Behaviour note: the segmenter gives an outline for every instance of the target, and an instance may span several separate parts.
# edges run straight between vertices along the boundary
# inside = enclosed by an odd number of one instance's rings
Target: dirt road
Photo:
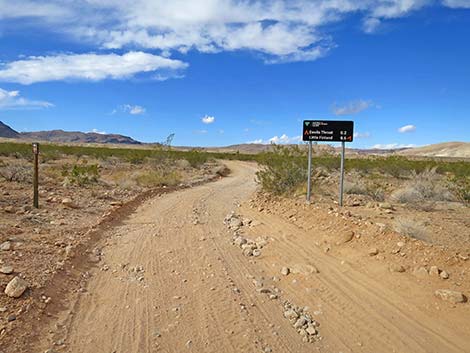
[[[239,162],[230,162],[231,176],[216,182],[160,196],[145,203],[120,226],[106,234],[102,249],[103,257],[89,280],[86,292],[79,295],[74,307],[59,326],[66,329],[61,341],[53,347],[54,351],[80,353],[211,352],[373,352],[470,352],[470,330],[468,303],[457,309],[439,310],[435,308],[436,299],[422,291],[417,283],[384,271],[379,267],[366,273],[324,252],[313,243],[311,234],[273,215],[261,213],[244,205],[257,188],[254,179],[256,166]],[[260,257],[245,257],[238,248],[231,244],[231,234],[223,223],[224,217],[233,209],[258,223],[250,231],[251,236],[266,235],[270,238]],[[288,300],[300,306],[307,306],[318,322],[321,339],[314,343],[305,343],[283,314],[282,300]],[[272,300],[256,291],[253,280],[268,281],[274,276],[280,277],[275,284],[281,291],[278,299]],[[283,265],[300,268],[299,273],[283,277],[278,271]],[[320,273],[301,272],[308,265],[314,265]],[[42,345],[51,344],[45,339]]]

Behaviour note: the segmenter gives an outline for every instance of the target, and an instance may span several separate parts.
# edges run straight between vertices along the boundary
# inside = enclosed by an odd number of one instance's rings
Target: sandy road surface
[[[229,162],[234,174],[219,181],[155,198],[145,203],[121,225],[105,236],[103,260],[93,272],[86,293],[80,295],[66,321],[67,332],[64,338],[65,345],[53,348],[59,352],[90,353],[201,352],[293,352],[470,352],[470,331],[468,315],[458,315],[453,311],[439,316],[423,311],[423,303],[428,297],[420,294],[419,286],[411,282],[398,283],[391,273],[388,279],[366,274],[321,251],[308,238],[312,236],[273,215],[259,213],[244,206],[239,210],[261,224],[253,230],[254,235],[270,235],[272,239],[258,259],[244,257],[239,249],[230,243],[231,235],[223,223],[225,215],[251,196],[256,188],[254,181],[255,165],[238,162]],[[317,312],[322,340],[315,343],[305,343],[284,316],[280,300],[270,300],[255,291],[252,276],[256,278],[278,276],[281,264],[308,264],[313,262],[320,272],[313,275],[286,277],[276,284],[282,291],[281,297]]]

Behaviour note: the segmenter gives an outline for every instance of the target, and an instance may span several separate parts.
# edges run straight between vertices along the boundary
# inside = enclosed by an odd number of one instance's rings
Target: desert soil
[[[78,262],[66,274],[77,279],[77,290],[67,292],[60,286],[47,292],[52,299],[49,316],[35,328],[36,333],[28,348],[1,344],[0,352],[100,352],[133,353],[156,352],[407,352],[470,352],[470,306],[468,302],[452,303],[434,296],[437,289],[450,289],[470,294],[468,254],[452,255],[432,251],[420,242],[391,237],[370,222],[363,222],[338,211],[294,204],[270,208],[269,201],[256,199],[255,164],[227,161],[233,174],[218,181],[153,197],[143,203],[123,221],[103,230],[94,252],[81,258],[89,268]],[[309,342],[293,327],[297,320],[288,320],[287,301],[317,324]],[[233,244],[233,236],[257,240],[253,252],[256,256],[245,256],[240,247]],[[432,264],[451,273],[449,279],[434,278],[427,273]],[[426,267],[426,275],[414,273],[412,268],[417,265]],[[417,262],[413,252],[427,258],[425,262]],[[403,272],[392,272],[394,266],[403,265]],[[298,207],[300,215],[289,214]],[[457,260],[446,263],[446,256]],[[397,241],[400,249],[394,250]]]

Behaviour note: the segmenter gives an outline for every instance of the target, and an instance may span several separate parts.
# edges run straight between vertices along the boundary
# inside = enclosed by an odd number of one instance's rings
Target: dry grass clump
[[[435,168],[426,170],[419,174],[415,173],[412,174],[411,179],[404,187],[395,191],[391,196],[393,201],[418,207],[429,204],[429,202],[444,201],[455,201],[454,195],[443,185],[441,176],[437,173]]]
[[[400,218],[395,221],[395,231],[403,235],[413,238],[421,240],[426,241],[428,240],[427,233],[425,228],[422,224],[410,219]]]
[[[149,171],[144,171],[136,176],[135,180],[139,186],[147,187],[166,186],[173,186],[177,185],[181,182],[181,178],[180,174],[176,171],[156,170]]]
[[[345,181],[344,184],[344,192],[347,194],[366,195],[370,197],[376,201],[384,201],[385,195],[383,189],[377,186],[368,185],[362,182],[357,181],[353,182]]]
[[[32,182],[32,165],[28,165],[18,163],[14,164],[4,164],[0,165],[0,176],[4,179],[9,182],[30,183]]]

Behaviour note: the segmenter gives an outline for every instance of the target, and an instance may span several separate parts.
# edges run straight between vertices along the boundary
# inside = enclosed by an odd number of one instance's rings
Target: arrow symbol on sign
[[[309,126],[310,124],[310,122],[305,122],[305,126]]]

